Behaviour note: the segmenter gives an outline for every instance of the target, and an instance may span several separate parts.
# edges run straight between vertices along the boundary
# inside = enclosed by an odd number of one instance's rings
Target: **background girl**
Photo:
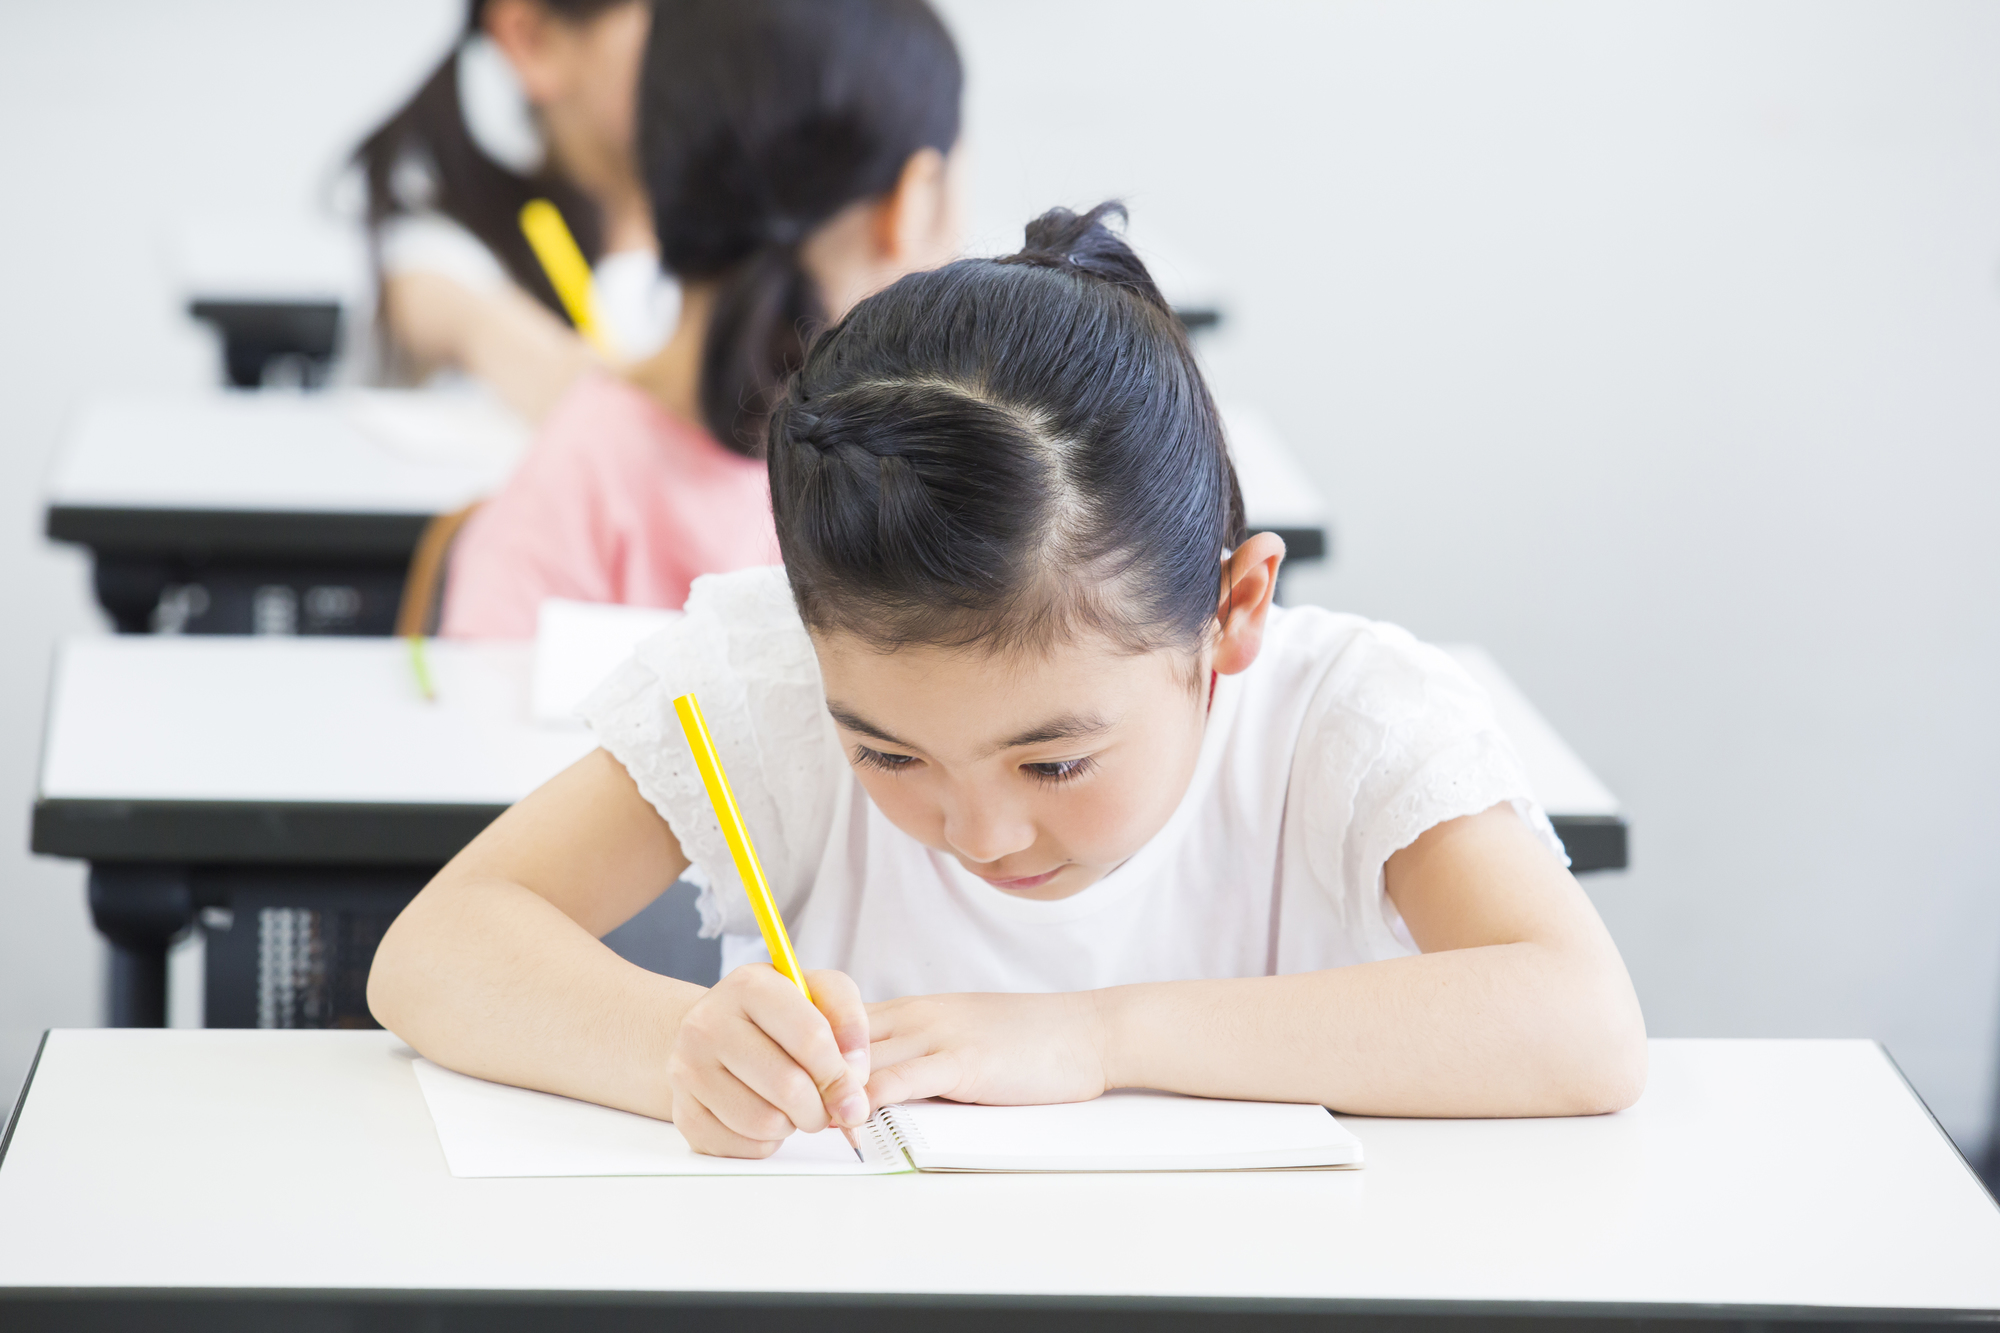
[[[622,376],[586,374],[556,407],[518,473],[470,522],[453,555],[442,624],[445,634],[529,638],[545,597],[681,607],[694,576],[776,560],[763,458],[764,416],[784,376],[802,360],[801,333],[907,272],[945,261],[959,245],[958,189],[947,159],[958,137],[961,69],[951,38],[923,0],[685,0],[658,9],[645,55],[639,143],[663,262],[683,287],[683,316],[669,344]]]
[[[519,228],[520,207],[539,196],[555,202],[594,267],[594,296],[608,335],[620,355],[631,359],[657,350],[671,329],[678,300],[659,269],[647,204],[633,156],[636,86],[651,6],[644,0],[472,0],[462,39],[407,103],[365,141],[356,154],[367,185],[367,216],[381,277],[382,322],[391,377],[418,378],[445,367],[479,377],[515,408],[537,421],[597,356],[578,335]]]
[[[1078,1101],[1124,1085],[1396,1115],[1547,1115],[1606,1111],[1630,1104],[1644,1082],[1643,1020],[1617,951],[1574,879],[1483,696],[1446,655],[1388,625],[1270,602],[1283,546],[1272,534],[1248,536],[1218,418],[1183,335],[1137,258],[1101,225],[1102,210],[1043,217],[1020,254],[913,275],[863,303],[815,344],[770,425],[771,492],[786,565],[704,580],[680,623],[645,644],[584,706],[603,747],[498,819],[417,897],[384,938],[369,985],[374,1014],[428,1056],[466,1072],[671,1118],[698,1149],[758,1157],[796,1129],[857,1124],[875,1105],[928,1096],[992,1102]],[[670,706],[682,691],[698,693],[805,964],[818,1009],[758,958],[750,916]],[[733,969],[707,991],[626,965],[596,941],[692,865],[708,879],[703,912]]]

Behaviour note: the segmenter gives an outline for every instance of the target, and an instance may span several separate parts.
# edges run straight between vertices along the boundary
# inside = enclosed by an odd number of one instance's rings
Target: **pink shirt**
[[[679,609],[697,575],[778,563],[765,463],[727,451],[705,431],[672,415],[642,390],[607,375],[586,375],[551,411],[527,456],[503,489],[472,516],[451,549],[441,629],[446,636],[527,639],[535,635],[538,607],[548,597]]]

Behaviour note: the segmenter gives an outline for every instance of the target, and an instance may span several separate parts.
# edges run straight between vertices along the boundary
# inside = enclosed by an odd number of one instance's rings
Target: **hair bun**
[[[1025,244],[1020,251],[997,262],[1060,269],[1130,289],[1163,312],[1173,313],[1142,261],[1118,232],[1113,231],[1106,221],[1114,217],[1122,224],[1128,215],[1121,201],[1105,201],[1081,215],[1061,206],[1049,210],[1026,225]]]

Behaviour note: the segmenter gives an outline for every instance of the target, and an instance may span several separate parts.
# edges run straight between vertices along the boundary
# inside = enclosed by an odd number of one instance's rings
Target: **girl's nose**
[[[1035,831],[1031,822],[1000,808],[995,804],[973,798],[947,809],[944,832],[946,840],[952,849],[969,861],[980,863],[996,862],[1011,854],[1026,850],[1035,843]]]

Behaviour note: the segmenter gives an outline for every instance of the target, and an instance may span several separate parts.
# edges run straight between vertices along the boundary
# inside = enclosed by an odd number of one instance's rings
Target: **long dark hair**
[[[906,644],[1045,648],[1079,630],[1096,630],[1130,651],[1200,646],[1214,621],[1221,584],[1220,556],[1244,539],[1243,507],[1219,418],[1182,329],[1139,259],[1104,223],[1124,210],[1108,202],[1081,216],[1056,208],[1029,225],[1023,250],[1001,259],[971,259],[907,277],[864,301],[814,343],[770,422],[769,469],[777,531],[795,600],[808,627],[852,633],[887,651]]]
[[[802,361],[804,331],[824,321],[821,296],[799,264],[799,247],[817,227],[850,203],[889,192],[911,155],[926,147],[949,153],[958,138],[962,69],[953,40],[925,0],[674,0],[656,8],[645,56],[638,140],[664,268],[684,282],[714,281],[718,287],[702,362],[700,400],[704,421],[720,443],[753,458],[763,455],[765,419],[785,376]]]
[[[466,228],[488,248],[515,282],[567,323],[571,319],[519,228],[521,206],[538,197],[556,203],[586,256],[594,263],[602,249],[602,220],[596,203],[549,167],[527,177],[493,160],[476,144],[464,121],[458,78],[459,45],[479,31],[485,0],[469,0],[467,23],[459,41],[408,102],[363,141],[354,154],[367,186],[366,220],[372,237],[389,217],[412,211],[412,203],[398,196],[397,172],[408,162],[426,172],[433,188],[423,207],[442,213]],[[536,0],[564,21],[581,25],[625,0]]]

